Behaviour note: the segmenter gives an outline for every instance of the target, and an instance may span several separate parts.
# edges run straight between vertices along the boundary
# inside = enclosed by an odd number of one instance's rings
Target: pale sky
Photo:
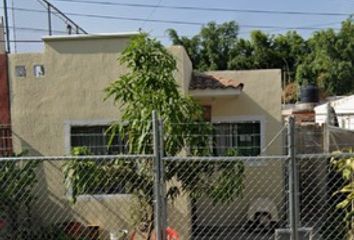
[[[75,21],[83,28],[90,33],[100,33],[127,32],[136,31],[140,28],[161,40],[166,46],[170,43],[164,32],[169,28],[175,28],[179,34],[190,36],[197,33],[201,25],[150,22],[138,19],[177,21],[197,23],[206,23],[210,21],[223,22],[233,20],[240,24],[240,37],[248,38],[250,30],[260,29],[272,34],[287,32],[286,28],[311,27],[329,27],[338,28],[346,16],[295,15],[233,12],[217,12],[173,9],[107,5],[72,2],[65,0],[49,0],[57,7]],[[354,14],[354,0],[267,0],[151,0],[83,0],[88,1],[118,3],[132,3],[162,6],[183,6],[251,10],[284,11],[334,13]],[[9,10],[10,26],[16,26],[16,35],[11,31],[11,38],[18,40],[38,40],[47,33],[39,29],[47,29],[47,16],[45,12],[22,11],[28,9],[46,10],[35,0],[7,0],[9,7],[17,8],[12,16],[12,9]],[[17,51],[40,51],[40,43],[17,43]],[[139,18],[135,21],[112,19],[105,19],[72,15],[72,13],[130,18]],[[53,17],[54,30],[65,31],[65,26],[59,18]],[[314,30],[303,30],[298,30],[306,39]],[[276,26],[284,29],[275,29],[259,28],[263,26]],[[0,6],[3,12],[2,0]],[[33,28],[38,29],[33,32]]]

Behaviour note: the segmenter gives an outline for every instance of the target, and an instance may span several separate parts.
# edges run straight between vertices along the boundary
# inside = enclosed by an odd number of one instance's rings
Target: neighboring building
[[[10,126],[10,109],[9,90],[7,58],[5,47],[4,34],[4,27],[2,22],[0,18],[0,156],[8,156],[12,155],[11,129]]]
[[[135,33],[124,34],[63,36],[53,36],[43,38],[45,48],[43,53],[9,54],[9,71],[11,90],[11,105],[12,127],[14,134],[14,147],[16,151],[29,150],[29,154],[41,156],[68,155],[73,146],[87,145],[97,154],[113,154],[125,151],[119,139],[115,139],[117,147],[108,152],[106,146],[105,130],[114,120],[119,120],[121,113],[111,100],[103,101],[105,96],[104,89],[121,75],[127,72],[126,68],[117,64],[117,58]],[[237,147],[243,155],[282,155],[282,137],[273,139],[282,128],[281,109],[281,70],[221,71],[193,74],[192,63],[183,47],[173,46],[168,49],[177,59],[176,79],[183,93],[191,96],[206,108],[206,117],[215,124],[217,134],[214,154],[224,156],[226,148]],[[48,209],[39,219],[50,222],[59,220],[52,218],[51,212],[59,208],[68,216],[77,215],[87,223],[98,225],[107,231],[128,225],[119,217],[128,214],[121,209],[128,208],[126,200],[123,204],[122,199],[130,197],[117,194],[110,198],[86,196],[78,200],[74,207],[68,206],[63,185],[63,181],[59,166],[53,163],[49,163],[41,169],[45,177],[41,184],[45,184],[50,197],[43,199]],[[257,196],[261,198],[268,197],[279,207],[283,197],[280,193],[284,188],[282,163],[278,162],[270,167],[266,167],[263,175],[256,175],[259,189],[265,188],[262,184],[272,185],[276,196]],[[189,204],[182,205],[187,208],[179,218],[191,222]],[[244,197],[241,201],[247,206],[251,198],[258,198],[246,192]],[[255,178],[250,168],[246,177],[245,184],[251,184],[250,178]],[[215,207],[215,222],[223,216]],[[97,209],[97,215],[86,213],[87,208]],[[185,233],[183,239],[187,239],[187,230],[179,230]],[[231,218],[223,224],[232,224]],[[247,208],[241,210],[247,215]],[[73,208],[76,214],[70,213]],[[268,180],[271,174],[273,180]]]
[[[332,107],[334,111],[333,113],[336,117],[340,128],[354,130],[354,95],[349,96],[341,97],[336,97],[332,99],[329,99],[328,102],[319,105],[314,108],[316,117],[315,121],[319,124],[322,124],[326,122],[328,107],[328,103]]]

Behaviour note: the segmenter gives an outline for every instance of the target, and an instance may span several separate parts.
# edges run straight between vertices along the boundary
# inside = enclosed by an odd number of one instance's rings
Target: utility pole
[[[10,38],[9,30],[8,13],[7,0],[3,0],[4,15],[5,21],[5,28],[7,49],[7,53],[11,53]]]

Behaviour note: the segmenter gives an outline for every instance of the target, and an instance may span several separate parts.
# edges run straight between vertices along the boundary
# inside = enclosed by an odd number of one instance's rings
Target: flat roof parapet
[[[86,40],[105,39],[112,39],[123,38],[127,38],[135,36],[139,34],[139,32],[127,32],[123,33],[110,33],[90,34],[83,34],[63,35],[58,35],[46,36],[42,37],[43,42],[58,41],[65,41],[82,40]]]

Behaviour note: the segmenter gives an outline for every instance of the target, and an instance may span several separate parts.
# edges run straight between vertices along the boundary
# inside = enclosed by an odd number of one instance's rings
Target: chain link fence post
[[[167,239],[166,233],[167,223],[167,202],[168,200],[166,196],[165,176],[164,174],[165,172],[165,168],[163,159],[164,155],[164,130],[163,132],[164,127],[163,122],[161,118],[159,118],[159,125],[160,145],[160,160],[161,158],[160,165],[160,180],[161,178],[160,185],[161,192],[162,206],[161,204],[162,219],[161,223],[162,225],[162,229],[164,229],[164,231],[162,231],[162,239],[165,240]]]
[[[155,204],[154,208],[156,239],[159,240],[165,240],[166,219],[166,206],[164,186],[164,168],[162,160],[163,151],[162,142],[162,126],[156,111],[153,111],[152,115],[153,127],[153,134],[154,156],[154,169],[155,173],[154,194],[154,200]]]
[[[298,195],[299,191],[298,184],[298,177],[296,160],[295,137],[295,121],[294,116],[290,116],[288,123],[289,123],[288,128],[288,147],[289,161],[288,165],[289,179],[289,218],[290,226],[291,240],[299,240],[299,232],[298,234],[299,226],[299,204]]]

